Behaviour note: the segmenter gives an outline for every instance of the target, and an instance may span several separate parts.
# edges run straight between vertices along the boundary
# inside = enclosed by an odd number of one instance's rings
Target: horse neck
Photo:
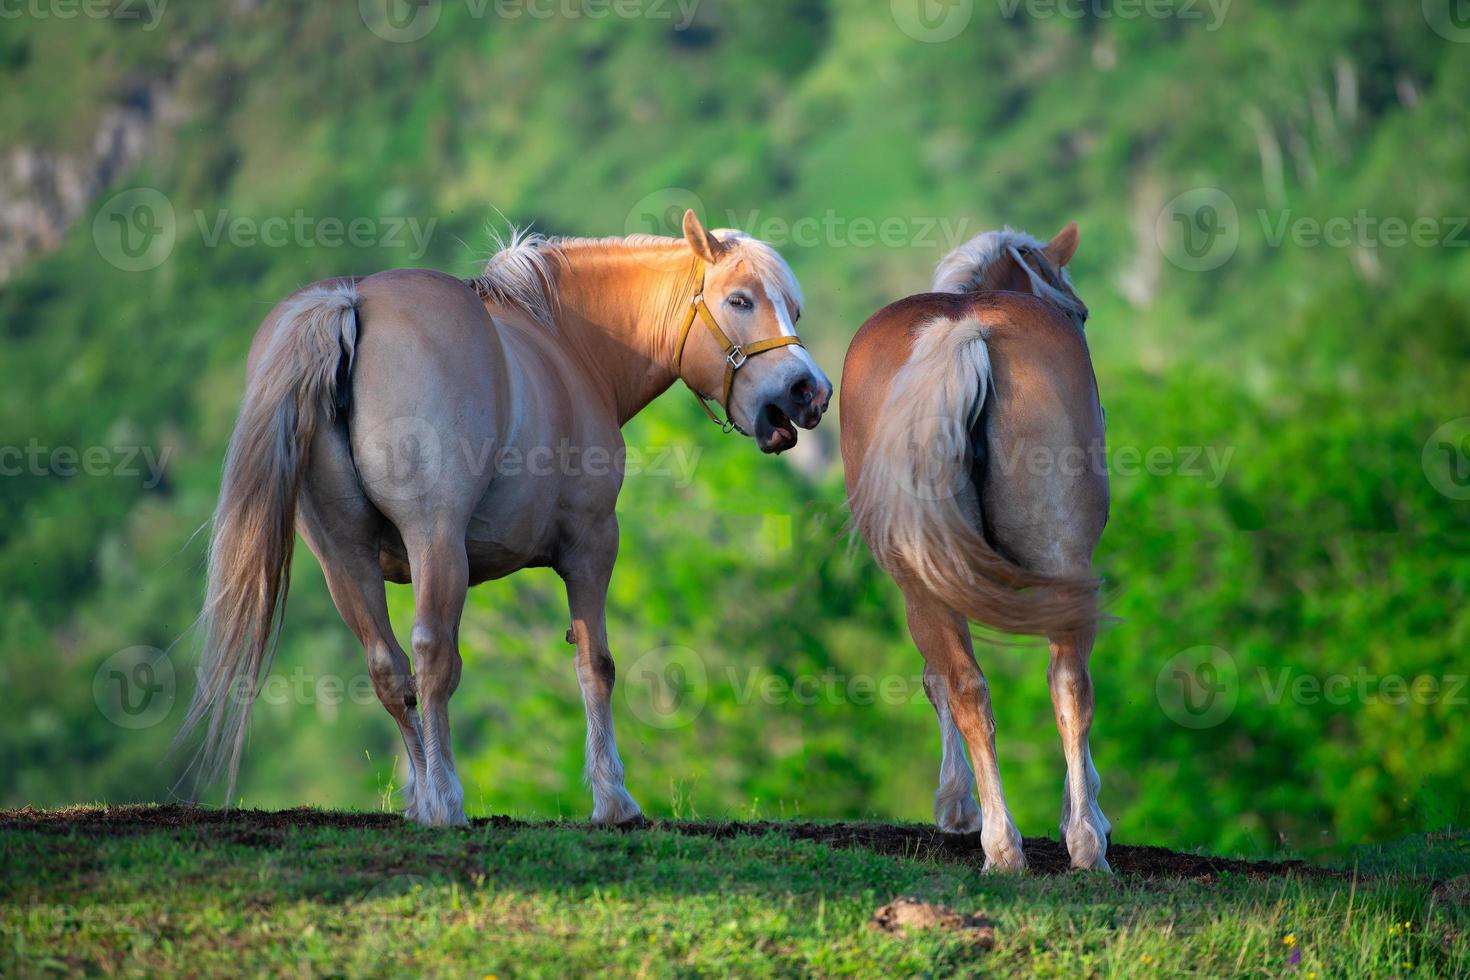
[[[567,243],[556,279],[556,318],[558,327],[599,396],[623,425],[677,380],[672,365],[683,313],[697,288],[695,259],[682,240],[667,244]]]

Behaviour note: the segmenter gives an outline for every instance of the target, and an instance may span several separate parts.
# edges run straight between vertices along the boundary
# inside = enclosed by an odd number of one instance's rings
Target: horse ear
[[[1077,223],[1073,221],[1068,223],[1043,249],[1049,260],[1059,269],[1067,266],[1075,254],[1079,243],[1080,232]]]
[[[710,265],[716,264],[728,247],[716,237],[706,230],[692,209],[686,211],[683,220],[683,233],[686,240],[697,256]]]

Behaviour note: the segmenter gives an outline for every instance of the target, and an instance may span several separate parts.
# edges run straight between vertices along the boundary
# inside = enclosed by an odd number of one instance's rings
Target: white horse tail
[[[957,321],[942,318],[923,327],[904,366],[895,375],[851,500],[854,521],[882,567],[898,580],[915,580],[942,603],[979,623],[1008,633],[1039,634],[1094,625],[1099,620],[1097,581],[1047,576],[1023,568],[997,552],[982,532],[980,488],[973,483],[974,439],[985,439],[980,417],[987,398],[995,397],[985,325],[973,315]]]
[[[245,397],[227,451],[209,553],[207,594],[200,620],[204,640],[196,690],[174,745],[179,746],[207,715],[208,723],[203,743],[193,761],[196,789],[215,780],[222,769],[228,769],[227,806],[233,796],[252,706],[264,673],[268,672],[289,583],[289,569],[295,541],[295,511],[307,453],[319,426],[335,418],[339,392],[348,377],[357,338],[358,292],[352,283],[310,286],[283,303],[274,331],[247,381]]]

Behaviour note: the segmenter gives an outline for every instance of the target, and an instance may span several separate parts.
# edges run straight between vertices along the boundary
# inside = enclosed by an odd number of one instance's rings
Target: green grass
[[[1234,975],[1319,977],[1464,975],[1470,968],[1470,915],[1431,894],[1434,878],[1417,874],[1421,847],[1439,850],[1431,862],[1439,879],[1470,870],[1465,836],[1412,841],[1374,852],[1379,875],[1247,877],[1229,873],[1203,881],[1081,874],[1011,878],[984,875],[970,864],[893,857],[777,836],[717,838],[655,829],[609,833],[569,824],[533,826],[491,822],[466,831],[434,831],[384,820],[363,827],[221,824],[100,834],[86,830],[0,829],[0,974],[22,976],[56,972],[116,975],[282,974],[515,976],[618,975],[926,975],[1014,973],[1066,976]],[[865,925],[876,907],[905,894],[988,915],[995,922],[996,948],[980,952],[956,934],[932,932],[892,938]]]

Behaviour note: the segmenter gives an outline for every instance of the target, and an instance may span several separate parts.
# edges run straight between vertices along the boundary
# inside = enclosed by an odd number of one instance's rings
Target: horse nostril
[[[790,396],[795,406],[805,406],[811,403],[814,397],[814,387],[810,378],[803,378],[791,386]]]

